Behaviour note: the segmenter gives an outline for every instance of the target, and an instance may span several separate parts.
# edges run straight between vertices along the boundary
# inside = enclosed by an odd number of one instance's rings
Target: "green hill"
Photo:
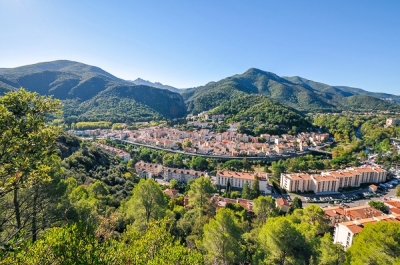
[[[397,96],[387,94],[383,97],[380,93],[374,93],[370,92],[366,95],[377,98],[374,102],[379,104],[370,105],[372,100],[365,101],[363,105],[361,100],[357,106],[352,107],[351,104],[354,100],[346,100],[346,98],[361,95],[361,92],[357,92],[346,87],[329,86],[325,84],[316,82],[299,77],[280,77],[273,73],[263,71],[255,68],[251,68],[242,74],[231,76],[216,82],[212,82],[200,87],[189,89],[182,92],[182,95],[185,100],[189,112],[196,113],[216,107],[225,101],[230,100],[248,94],[261,94],[276,100],[282,104],[296,109],[300,111],[337,111],[347,109],[353,110],[364,109],[384,110],[391,109],[399,109],[399,107],[381,99],[380,98],[390,98],[397,99]]]
[[[210,114],[217,114],[224,113],[226,117],[225,122],[229,123],[245,121],[253,134],[257,134],[267,132],[270,130],[271,125],[278,126],[283,132],[287,132],[293,128],[299,129],[303,131],[308,129],[311,125],[304,117],[302,114],[293,109],[284,106],[274,100],[273,100],[263,95],[254,94],[250,95],[245,95],[223,103],[218,107],[210,111]]]
[[[163,89],[140,85],[138,86],[129,81],[122,80],[97,67],[70,61],[62,60],[58,61],[48,62],[8,69],[0,69],[0,93],[23,87],[28,90],[37,92],[43,95],[51,95],[64,101],[64,116],[66,121],[95,121],[104,120],[118,122],[151,121],[155,119],[183,117],[186,113],[186,108],[180,94]]]

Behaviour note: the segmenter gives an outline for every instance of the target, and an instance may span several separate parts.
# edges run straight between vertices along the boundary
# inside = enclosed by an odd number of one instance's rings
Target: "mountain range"
[[[12,68],[0,68],[0,94],[10,90],[14,90],[23,87],[30,91],[34,91],[44,95],[52,95],[64,102],[64,117],[67,122],[106,120],[116,122],[148,121],[154,119],[177,118],[185,116],[188,112],[196,114],[202,111],[214,109],[232,100],[255,94],[272,99],[283,105],[303,112],[318,111],[364,110],[378,110],[399,109],[400,105],[392,104],[400,102],[400,96],[382,93],[369,92],[361,89],[343,86],[333,86],[313,81],[300,77],[281,77],[273,73],[251,68],[244,73],[225,78],[215,82],[210,82],[203,86],[187,89],[179,89],[159,83],[153,83],[139,78],[133,81],[123,80],[97,67],[66,60],[59,60]]]
[[[139,85],[116,77],[97,67],[71,61],[61,60],[7,69],[0,69],[0,92],[17,89],[23,87],[28,90],[37,92],[43,95],[52,95],[64,102],[64,116],[68,123],[78,121],[89,121],[106,120],[117,122],[149,121],[155,119],[183,117],[186,113],[186,108],[181,95],[165,89],[155,88],[151,86]]]
[[[342,86],[332,86],[298,77],[281,77],[273,73],[260,70],[255,68],[251,68],[244,73],[225,78],[216,82],[211,82],[205,85],[183,91],[182,95],[188,107],[188,111],[194,113],[198,113],[205,110],[215,108],[225,101],[229,100],[249,94],[260,94],[276,100],[282,104],[304,112],[315,111],[365,110],[385,110],[394,108],[398,110],[399,106],[391,103],[400,102],[400,96],[388,94],[368,92],[360,89]]]

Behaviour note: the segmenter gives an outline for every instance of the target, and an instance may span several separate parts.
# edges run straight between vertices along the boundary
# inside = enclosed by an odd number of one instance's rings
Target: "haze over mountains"
[[[281,77],[273,73],[251,68],[244,73],[225,78],[216,82],[211,82],[203,86],[182,90],[159,83],[153,83],[139,78],[133,81],[123,80],[97,67],[66,60],[59,60],[12,68],[0,68],[0,93],[22,87],[46,95],[51,95],[64,101],[64,117],[70,122],[78,121],[107,120],[118,122],[146,121],[155,119],[184,117],[188,112],[195,113],[212,109],[230,100],[253,94],[258,94],[274,100],[288,107],[304,112],[315,111],[366,110],[377,110],[398,109],[399,105],[392,104],[392,102],[400,102],[400,96],[365,91],[361,89],[342,86],[332,86],[298,77]]]

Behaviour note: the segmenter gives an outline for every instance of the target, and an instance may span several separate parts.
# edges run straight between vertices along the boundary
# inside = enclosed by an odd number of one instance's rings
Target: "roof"
[[[353,234],[357,234],[361,232],[365,225],[369,223],[375,223],[380,221],[395,222],[400,224],[400,215],[398,214],[394,214],[390,215],[386,215],[377,217],[362,219],[354,221],[345,222],[338,224],[340,225],[348,228]]]
[[[355,220],[368,218],[382,216],[383,214],[383,212],[374,208],[369,205],[362,205],[364,206],[360,206],[348,208],[345,211],[345,215],[351,220]]]
[[[229,177],[240,179],[250,180],[254,180],[256,173],[252,172],[253,173],[242,172],[228,171],[220,170],[219,172],[218,170],[216,176],[219,177],[224,177],[231,178]],[[264,178],[262,177],[264,176],[259,176],[260,179]]]
[[[300,173],[297,173],[293,174],[286,174],[286,176],[293,180],[311,180],[311,176],[308,174]]]
[[[179,191],[175,189],[171,189],[169,188],[163,191],[163,192],[169,196],[169,197],[174,198],[178,195]]]
[[[286,206],[290,207],[290,205],[288,201],[286,199],[282,198],[277,198],[276,200],[276,204],[279,206]]]

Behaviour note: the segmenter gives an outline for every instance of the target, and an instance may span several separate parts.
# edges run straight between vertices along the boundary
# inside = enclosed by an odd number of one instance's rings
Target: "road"
[[[178,153],[193,156],[198,156],[207,158],[211,158],[223,160],[230,160],[232,159],[241,160],[245,157],[231,156],[227,156],[229,155],[224,156],[212,155],[193,153],[183,151],[179,150],[175,150],[158,147],[151,145],[144,144],[126,140],[115,140],[117,141],[150,148],[174,153]],[[302,152],[298,152],[293,154],[283,155],[270,156],[262,157],[246,157],[248,161],[254,160],[275,161],[279,160],[280,159],[285,159],[309,154],[312,153],[308,151],[304,151]]]

